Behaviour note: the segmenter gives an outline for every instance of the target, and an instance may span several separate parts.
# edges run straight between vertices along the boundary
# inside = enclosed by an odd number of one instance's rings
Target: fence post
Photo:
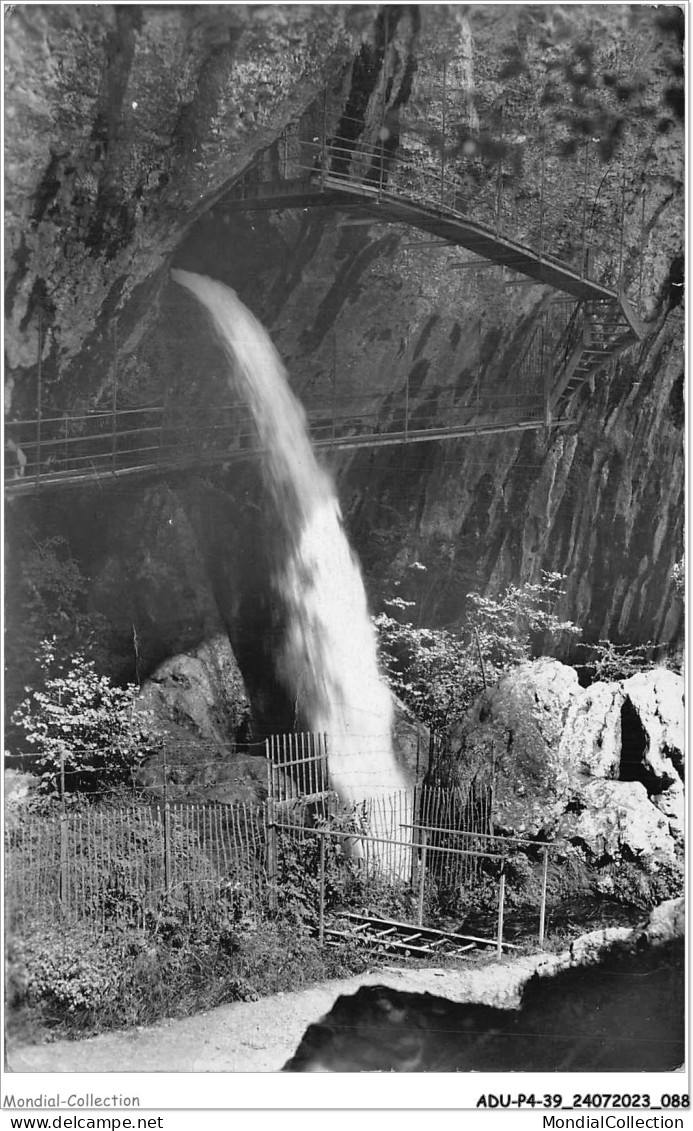
[[[275,818],[274,795],[275,791],[273,755],[274,745],[274,739],[266,739],[267,777],[267,798],[265,810],[267,850],[267,875],[269,891],[269,906],[271,911],[276,911],[278,903],[277,896],[277,839]]]
[[[67,911],[68,901],[68,886],[67,882],[68,854],[68,836],[67,815],[63,809],[60,819],[60,887],[59,891],[60,901],[63,912]]]
[[[539,939],[539,945],[543,950],[545,934],[545,923],[546,901],[548,870],[548,848],[543,848],[543,863],[542,886],[540,912]]]
[[[267,869],[269,888],[269,906],[272,911],[276,911],[278,906],[277,889],[277,833],[276,829],[274,800],[268,796],[266,812],[267,816]]]
[[[170,834],[170,813],[169,802],[166,801],[164,807],[164,878],[165,894],[169,893],[171,882]]]
[[[491,749],[492,757],[492,768],[491,785],[489,797],[488,827],[491,835],[495,835],[494,815],[495,793],[496,767],[496,761],[495,740],[492,740],[492,745]]]
[[[419,878],[418,908],[417,925],[423,926],[423,913],[425,889],[425,878],[427,854],[427,830],[423,829],[421,833],[421,858]]]
[[[319,834],[320,840],[319,888],[319,941],[320,945],[324,945],[325,909],[325,858],[326,852],[325,833],[322,829]]]
[[[505,888],[505,859],[502,860],[499,890],[498,920],[497,941],[497,954],[498,958],[502,957],[503,930],[504,912]]]
[[[59,898],[63,912],[66,908],[68,899],[67,882],[68,838],[67,820],[65,796],[65,752],[61,749],[60,772],[60,804],[61,808],[60,819],[60,865],[59,888]]]
[[[171,877],[170,838],[170,811],[167,790],[167,767],[165,751],[163,757],[163,797],[164,801],[163,824],[164,856],[164,893],[167,895],[170,889]]]

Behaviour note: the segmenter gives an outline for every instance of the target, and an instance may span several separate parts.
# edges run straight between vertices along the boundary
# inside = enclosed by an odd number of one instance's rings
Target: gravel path
[[[434,994],[458,1001],[478,1002],[508,1008],[516,1004],[522,983],[538,968],[550,968],[559,961],[555,956],[539,954],[461,969],[412,969],[389,967],[346,979],[324,983],[296,992],[285,992],[253,1002],[238,1002],[187,1018],[77,1041],[58,1041],[47,1045],[21,1046],[8,1050],[8,1068],[15,1072],[277,1072],[295,1051],[308,1025],[329,1011],[340,994],[354,994],[361,986],[386,985],[398,990]]]

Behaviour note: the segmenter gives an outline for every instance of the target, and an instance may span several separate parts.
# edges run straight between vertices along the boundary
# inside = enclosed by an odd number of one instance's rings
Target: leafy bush
[[[564,576],[556,573],[543,573],[541,582],[508,586],[498,600],[473,593],[467,595],[469,611],[460,630],[420,628],[400,618],[414,603],[398,597],[384,603],[398,615],[381,614],[374,619],[380,638],[384,668],[393,691],[435,734],[444,731],[465,712],[473,700],[487,684],[495,682],[504,671],[530,657],[544,637],[567,633],[575,635],[580,631],[572,622],[560,620],[551,611],[561,593],[560,584]]]
[[[103,939],[88,937],[81,928],[62,928],[59,934],[53,931],[39,932],[24,938],[15,950],[14,960],[21,963],[26,971],[26,998],[31,1005],[40,1002],[50,1010],[71,1014],[88,1011],[98,1005],[104,1006],[112,999],[117,989],[120,973],[114,965],[111,949]]]
[[[476,642],[485,666],[494,681],[507,669],[532,657],[535,646],[547,637],[556,637],[562,634],[579,635],[581,630],[571,621],[558,618],[551,610],[562,593],[560,586],[565,576],[559,573],[542,571],[542,581],[538,583],[525,582],[521,586],[509,585],[500,599],[486,598],[476,593],[468,594],[471,610],[465,625],[466,638],[470,647],[472,636]]]
[[[139,689],[133,684],[118,688],[107,676],[97,674],[94,661],[79,651],[62,662],[57,655],[55,637],[41,642],[39,649],[39,666],[42,678],[38,687],[25,689],[29,694],[13,711],[12,722],[24,732],[26,745],[33,748],[44,791],[54,794],[62,789],[61,774],[65,777],[66,792],[83,791],[94,796],[125,782],[131,782],[137,765],[157,747],[158,739],[143,711],[134,706]]]
[[[322,948],[306,929],[297,929],[296,921],[279,917],[273,921],[234,923],[202,920],[191,925],[182,911],[171,905],[165,915],[169,928],[161,935],[150,930],[110,929],[103,935],[94,935],[86,925],[62,926],[39,924],[7,939],[8,1028],[15,1039],[40,1038],[46,1030],[75,1036],[152,1023],[166,1017],[183,1017],[233,1001],[248,1000],[365,969],[365,958],[351,948]]]

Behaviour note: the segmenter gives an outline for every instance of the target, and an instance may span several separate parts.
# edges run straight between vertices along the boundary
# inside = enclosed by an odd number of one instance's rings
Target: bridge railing
[[[238,458],[260,449],[259,435],[250,409],[239,402],[231,401],[195,409],[160,405],[106,412],[11,422],[12,447],[6,447],[5,483],[8,490],[25,488],[32,482],[68,482],[126,473],[222,462]],[[332,405],[306,404],[307,425],[312,439],[319,446],[360,438],[378,443],[378,437],[414,434],[497,425],[510,427],[517,422],[541,418],[542,395],[520,394],[483,395],[477,387],[461,391],[439,388],[425,398],[385,408],[384,399],[391,390],[384,389],[334,398]]]
[[[359,119],[341,118],[334,135],[284,137],[277,152],[265,151],[236,188],[239,195],[251,196],[261,183],[299,181],[312,182],[316,189],[347,183],[379,198],[402,200],[471,221],[494,234],[574,271],[579,276],[615,289],[623,282],[624,268],[629,270],[628,286],[636,286],[639,272],[634,262],[627,264],[626,244],[638,246],[638,235],[626,213],[625,182],[615,181],[617,174],[590,161],[589,139],[576,155],[566,157],[564,140],[529,138],[513,146],[514,159],[524,166],[520,175],[503,166],[513,161],[501,155],[494,160],[483,156],[464,157],[455,152],[447,154],[404,130],[399,137],[377,138],[377,127]]]

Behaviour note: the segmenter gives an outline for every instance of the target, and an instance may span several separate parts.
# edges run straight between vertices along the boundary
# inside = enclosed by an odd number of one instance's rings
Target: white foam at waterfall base
[[[392,745],[393,709],[391,695],[379,672],[375,633],[369,614],[360,568],[346,538],[339,503],[330,478],[317,462],[307,431],[304,411],[290,390],[283,365],[263,326],[243,305],[233,290],[218,281],[182,270],[172,270],[172,279],[193,293],[207,311],[230,362],[229,379],[247,403],[257,429],[264,479],[274,497],[282,544],[287,546],[286,558],[274,581],[286,616],[287,630],[276,654],[277,671],[291,697],[295,699],[307,729],[327,734],[330,784],[342,800],[349,803],[383,799],[410,786],[398,763]],[[384,833],[383,817],[374,813],[369,821],[374,837]],[[397,839],[409,839],[405,829],[398,829]]]

